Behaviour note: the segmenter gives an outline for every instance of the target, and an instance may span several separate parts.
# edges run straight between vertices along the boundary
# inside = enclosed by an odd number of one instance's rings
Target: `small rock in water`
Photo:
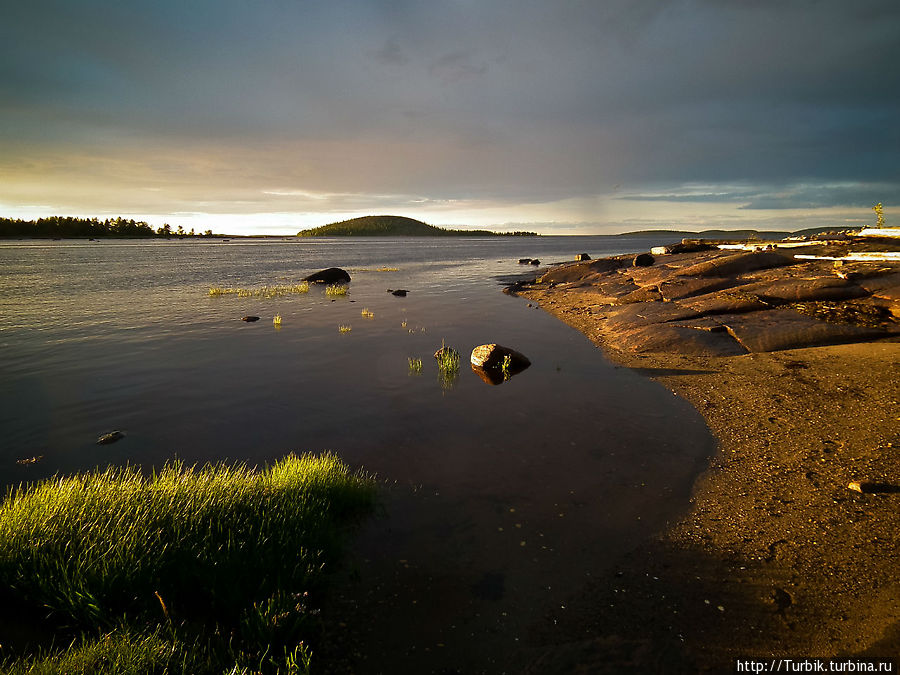
[[[248,315],[248,316],[241,317],[241,320],[245,322],[254,322],[259,320],[261,318],[258,316],[252,316]]]
[[[116,442],[124,437],[124,434],[120,431],[116,430],[109,433],[103,435],[98,438],[97,444],[110,444]]]
[[[392,295],[399,297],[406,297],[406,296],[408,292],[406,289],[396,289],[396,290],[389,291],[393,294]]]
[[[576,254],[575,259],[577,261],[587,261],[591,260],[591,257],[586,253]]]
[[[519,264],[529,264],[533,261],[532,260],[531,258],[520,258],[518,261]]]
[[[24,465],[28,465],[36,463],[40,461],[43,457],[43,454],[38,456],[34,456],[29,458],[25,458],[17,460],[17,464]]]
[[[530,262],[531,265],[538,266],[540,265],[540,260],[538,259],[532,259]]]

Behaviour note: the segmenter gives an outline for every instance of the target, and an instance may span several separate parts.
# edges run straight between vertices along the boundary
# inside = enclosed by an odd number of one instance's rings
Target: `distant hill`
[[[534,233],[526,232],[500,233],[483,230],[455,230],[436,227],[415,219],[399,216],[381,215],[360,217],[298,232],[296,236],[303,237],[351,236],[427,236],[431,237],[442,236],[538,236]]]

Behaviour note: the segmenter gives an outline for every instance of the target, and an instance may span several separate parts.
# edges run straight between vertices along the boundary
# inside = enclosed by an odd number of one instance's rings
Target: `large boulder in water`
[[[490,384],[499,384],[505,381],[510,377],[528,368],[531,364],[530,360],[522,354],[507,347],[492,343],[478,346],[473,349],[470,359],[472,370],[486,382]]]
[[[529,359],[522,354],[512,349],[493,343],[478,346],[473,349],[470,359],[472,365],[483,368],[493,369],[501,367],[506,357],[509,356],[510,368],[518,367],[521,369],[528,367],[531,363]]]
[[[327,284],[346,283],[351,281],[350,274],[341,268],[331,267],[307,276],[304,280],[311,283],[322,283]]]

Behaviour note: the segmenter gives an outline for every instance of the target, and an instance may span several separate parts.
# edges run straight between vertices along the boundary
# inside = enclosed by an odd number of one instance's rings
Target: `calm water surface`
[[[387,518],[372,523],[361,536],[362,587],[353,592],[369,598],[368,611],[394,612],[388,634],[354,635],[371,673],[401,653],[425,673],[434,666],[433,647],[445,644],[453,667],[488,672],[521,658],[521,636],[552,607],[558,607],[590,575],[682,509],[691,481],[713,444],[695,411],[657,384],[608,363],[587,339],[520,299],[503,295],[497,278],[529,271],[517,259],[571,260],[577,252],[598,256],[646,250],[646,240],[545,236],[533,239],[367,239],[363,240],[0,242],[0,483],[7,484],[109,464],[158,466],[175,456],[190,463],[221,459],[263,463],[292,452],[334,450],[353,466],[362,466],[392,486],[386,495]],[[348,269],[353,277],[348,296],[332,301],[316,286],[306,294],[275,298],[208,297],[209,286],[246,287],[295,283],[312,272],[332,265]],[[466,365],[472,347],[489,341],[507,345],[527,355],[534,365],[500,386],[485,385]],[[444,343],[460,350],[464,367],[452,386],[442,386],[432,354]],[[97,446],[97,437],[116,428],[127,435],[116,444]],[[423,373],[409,374],[409,357],[423,359]],[[471,636],[487,632],[494,636],[474,650]],[[409,289],[407,298],[392,297],[387,288]],[[19,465],[17,459],[43,455],[37,464]],[[262,317],[256,324],[239,321],[248,313]],[[284,318],[279,330],[271,321],[277,312]]]

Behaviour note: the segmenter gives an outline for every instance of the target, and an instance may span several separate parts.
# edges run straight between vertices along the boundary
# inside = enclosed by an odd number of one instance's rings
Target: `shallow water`
[[[537,239],[411,239],[190,242],[169,241],[13,242],[0,245],[0,386],[0,483],[7,484],[101,465],[131,463],[151,468],[175,457],[191,462],[222,459],[262,463],[291,452],[334,450],[353,466],[362,466],[393,487],[385,495],[388,518],[371,522],[359,541],[365,611],[388,607],[396,630],[360,642],[372,673],[395,654],[407,654],[428,671],[438,644],[455,645],[456,666],[478,670],[512,662],[528,627],[578,589],[587,576],[678,512],[712,441],[695,410],[655,383],[609,363],[585,337],[519,299],[503,295],[497,277],[531,271],[516,262],[520,256],[562,261],[584,251],[595,257],[646,249],[645,240],[544,237]],[[296,282],[309,273],[328,266],[343,266],[353,277],[348,296],[331,301],[318,286],[304,294],[272,299],[207,296],[209,286],[255,287]],[[530,357],[533,366],[499,386],[487,385],[466,366],[471,348],[488,341],[508,345]],[[444,342],[462,353],[462,371],[450,387],[440,383],[433,354]],[[97,437],[116,428],[126,437],[113,445],[96,445]],[[492,637],[472,650],[472,634],[488,631]],[[409,373],[409,357],[423,360],[422,374]],[[387,288],[409,289],[407,298],[392,297]],[[42,455],[38,463],[22,466],[16,460]],[[248,313],[262,317],[256,324],[238,320]],[[271,321],[276,312],[284,318],[279,329]]]

